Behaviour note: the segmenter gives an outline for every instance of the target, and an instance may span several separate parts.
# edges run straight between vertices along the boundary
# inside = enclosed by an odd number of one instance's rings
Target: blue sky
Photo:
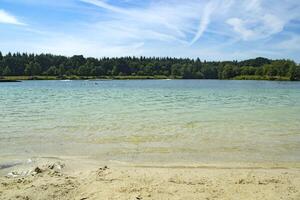
[[[67,55],[82,54],[86,56],[102,57],[107,56],[111,57],[128,56],[162,56],[199,58],[209,60],[241,60],[261,56],[271,58],[287,58],[300,62],[300,0],[142,0],[62,0],[58,1],[48,0],[0,0],[0,52],[13,52],[48,53]]]

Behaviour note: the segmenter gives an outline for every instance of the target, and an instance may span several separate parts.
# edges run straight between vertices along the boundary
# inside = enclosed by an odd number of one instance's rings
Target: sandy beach
[[[0,200],[300,200],[300,0],[95,0],[0,0]]]
[[[243,165],[185,165],[131,165],[124,163],[116,163],[112,162],[106,165],[92,161],[66,160],[42,160],[38,165],[34,164],[27,168],[21,167],[15,167],[13,172],[10,173],[5,177],[0,178],[0,199],[23,199],[27,200],[48,199],[76,199],[80,200],[89,199],[187,199],[214,199],[231,200],[235,199],[264,200],[300,200],[300,168],[296,165],[291,166],[267,165],[260,167],[256,165],[247,166]]]

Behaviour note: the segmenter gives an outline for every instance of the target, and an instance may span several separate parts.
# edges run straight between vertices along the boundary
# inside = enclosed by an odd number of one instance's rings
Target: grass
[[[77,76],[74,75],[70,76],[4,76],[0,77],[0,80],[64,80],[68,79],[73,80],[90,80],[99,79],[118,80],[137,80],[156,79],[181,79],[181,77],[170,77],[161,75],[149,76]]]
[[[264,80],[279,81],[290,81],[290,78],[289,77],[273,76],[265,76],[249,75],[243,75],[235,77],[232,79],[237,80]]]
[[[57,77],[53,76],[4,76],[0,78],[0,79],[5,80],[58,80]]]
[[[158,79],[182,79],[182,77],[178,76],[166,76],[162,75],[148,76],[79,76],[73,75],[71,76],[4,76],[0,77],[1,82],[6,81],[28,80],[64,80],[68,79],[73,80],[93,80],[97,79],[114,80],[137,80]],[[241,75],[241,76],[234,77],[233,80],[266,80],[285,81],[290,81],[289,77],[269,76],[246,75]]]

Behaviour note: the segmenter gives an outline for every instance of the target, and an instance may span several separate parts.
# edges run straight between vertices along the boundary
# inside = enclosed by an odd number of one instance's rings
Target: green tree
[[[258,67],[257,69],[256,67],[255,75],[258,76],[263,76],[264,75],[264,71],[262,67]]]
[[[148,76],[154,75],[154,64],[153,63],[149,63],[145,66],[144,67],[143,73],[146,75],[150,75]]]
[[[266,64],[268,65],[264,65],[263,68],[263,74],[269,76],[277,76],[278,70],[276,67],[271,64]]]
[[[11,75],[60,75],[79,75],[83,76],[126,75],[134,76],[141,75],[150,75],[154,76],[158,75],[173,76],[185,78],[212,79],[230,79],[240,75],[256,75],[265,78],[265,76],[290,78],[292,80],[299,80],[298,75],[298,71],[299,67],[292,60],[272,60],[265,58],[258,58],[241,61],[226,61],[222,62],[206,61],[201,61],[200,59],[176,58],[164,57],[166,58],[150,57],[142,57],[100,58],[86,58],[81,55],[76,55],[71,57],[59,56],[48,54],[42,54],[38,55],[32,54],[9,53],[4,56],[0,51],[0,74]]]
[[[117,65],[114,65],[112,71],[112,75],[116,76],[119,75],[120,71]]]
[[[182,69],[181,71],[182,67],[180,64],[176,63],[177,64],[173,64],[171,68],[171,74],[174,76],[182,76]]]
[[[61,76],[65,75],[66,71],[63,64],[60,64],[58,69],[57,72],[59,76]]]
[[[96,76],[100,76],[105,75],[104,68],[100,66],[97,66],[93,68],[91,72],[92,75]]]
[[[192,69],[193,71],[192,67],[194,67],[190,64],[185,64],[184,66],[183,64],[182,73],[181,71],[182,77],[182,78],[187,79],[191,79],[195,78],[195,76],[197,75],[193,74]]]
[[[89,76],[91,74],[90,71],[89,67],[87,65],[83,65],[79,67],[78,71],[78,75],[81,76]]]
[[[58,75],[57,70],[58,69],[54,66],[51,66],[45,73],[45,74],[50,76],[54,76]]]
[[[25,65],[25,74],[31,76],[40,75],[41,73],[41,67],[39,63],[33,62],[31,62]]]
[[[217,79],[218,77],[218,72],[216,67],[215,66],[211,66],[205,65],[201,68],[201,73],[203,74],[203,78],[208,79]]]
[[[2,73],[4,76],[8,76],[12,75],[12,73],[11,69],[7,66],[6,66],[3,71]]]
[[[251,66],[244,66],[242,67],[241,68],[241,75],[255,75],[256,72],[256,68]]]
[[[275,60],[277,61],[273,61],[271,64],[274,69],[276,69],[278,77],[279,76],[288,76],[288,74],[290,67],[295,66],[297,65],[292,61],[288,60]]]
[[[225,79],[229,79],[234,78],[234,77],[239,75],[239,69],[235,66],[231,64],[226,64],[223,70],[222,74],[222,78]]]
[[[3,72],[4,68],[0,65],[0,76],[4,75],[3,74]]]
[[[289,76],[289,78],[291,81],[300,80],[300,66],[299,66],[294,65],[290,66],[288,74]]]

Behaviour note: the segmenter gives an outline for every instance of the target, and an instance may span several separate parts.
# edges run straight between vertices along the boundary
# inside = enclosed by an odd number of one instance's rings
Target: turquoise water
[[[103,160],[112,160],[136,162],[300,162],[300,82],[236,81],[204,80],[142,80],[120,81],[113,81],[26,81],[19,83],[0,83],[0,155],[2,159],[39,157],[46,156],[77,156]]]

